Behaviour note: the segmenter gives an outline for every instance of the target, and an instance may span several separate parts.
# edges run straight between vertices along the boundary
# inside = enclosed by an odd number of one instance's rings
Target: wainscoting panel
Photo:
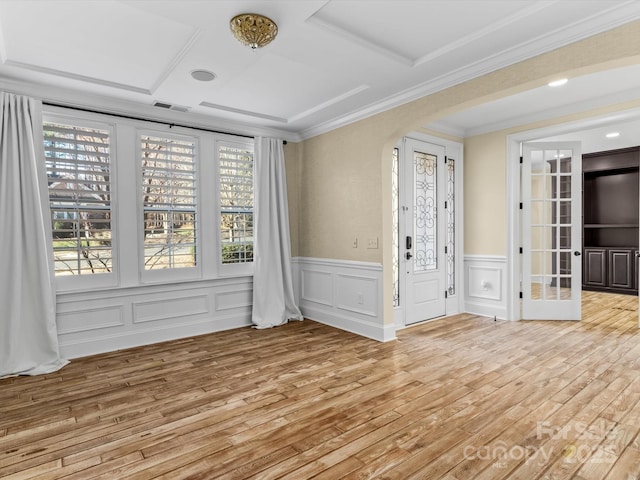
[[[139,323],[169,320],[176,318],[207,314],[209,313],[208,303],[208,296],[204,293],[204,295],[170,298],[166,298],[163,294],[162,298],[158,298],[153,300],[140,302],[133,301],[133,324]]]
[[[252,289],[234,289],[227,291],[220,291],[215,293],[215,311],[222,311],[240,309],[247,309],[250,311],[252,307],[252,296],[253,294]],[[225,287],[226,290],[229,287]]]
[[[69,311],[57,311],[57,327],[59,335],[66,335],[81,332],[114,327],[120,327],[124,326],[124,305],[114,305],[116,306],[89,308],[91,309],[81,309]]]
[[[465,311],[471,313],[504,319],[507,318],[506,279],[506,257],[498,256],[467,255],[464,259],[465,277]]]
[[[242,277],[207,281],[113,289],[92,292],[62,293],[57,296],[57,318],[59,330],[58,334],[61,353],[66,358],[72,358],[186,337],[251,325],[251,305],[252,277]]]
[[[309,270],[303,269],[301,272],[302,300],[318,304],[329,306],[333,306],[333,277],[332,272]]]
[[[303,314],[307,318],[379,341],[387,341],[395,339],[395,324],[385,325],[384,320],[382,300],[382,265],[374,263],[320,259],[304,257],[293,258],[294,278],[300,280],[295,292],[297,301]]]

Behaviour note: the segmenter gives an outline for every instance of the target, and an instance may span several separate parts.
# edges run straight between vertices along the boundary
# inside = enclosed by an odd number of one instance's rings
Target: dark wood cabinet
[[[612,248],[586,247],[584,251],[583,280],[583,288],[590,290],[609,291],[621,293],[632,293],[637,290],[638,262],[636,254],[638,250],[630,248]]]
[[[583,288],[587,290],[609,291],[634,294],[638,293],[638,252],[639,222],[640,147],[583,155],[583,162]]]
[[[608,287],[615,289],[634,289],[634,284],[633,280],[634,274],[634,267],[633,263],[634,251],[633,249],[610,249],[608,252]]]
[[[585,286],[605,288],[607,284],[607,261],[606,249],[600,248],[584,248],[584,255],[583,282]]]

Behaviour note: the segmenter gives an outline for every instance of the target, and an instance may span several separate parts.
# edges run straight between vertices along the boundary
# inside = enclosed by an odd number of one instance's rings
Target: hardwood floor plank
[[[616,480],[640,477],[640,338],[636,297],[584,292],[582,322],[503,321],[467,314],[435,320],[399,331],[397,342],[380,343],[310,321],[295,322],[270,330],[239,329],[76,359],[60,371],[48,375],[0,379],[0,477],[12,479],[68,480],[117,479],[305,479],[309,478],[495,480],[573,479]]]

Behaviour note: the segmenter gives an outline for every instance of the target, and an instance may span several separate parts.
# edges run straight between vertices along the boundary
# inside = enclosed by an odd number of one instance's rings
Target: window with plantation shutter
[[[196,198],[196,145],[194,140],[181,139],[150,135],[142,135],[140,139],[142,174],[143,245],[143,262],[145,270],[177,269],[195,267],[197,263],[196,241],[197,233]]]
[[[112,234],[110,132],[109,128],[91,128],[60,123],[45,122],[43,130],[45,155],[53,238],[55,276],[92,275],[111,273],[113,268]]]
[[[219,159],[220,213],[221,260],[223,264],[245,264],[253,261],[253,165],[254,158],[252,149],[235,146],[219,145],[218,150]]]

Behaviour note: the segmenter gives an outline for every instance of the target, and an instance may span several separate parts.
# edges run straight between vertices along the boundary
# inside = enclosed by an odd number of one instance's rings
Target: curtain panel
[[[11,375],[33,375],[47,373],[60,369],[68,362],[60,358],[57,337],[52,245],[49,215],[46,168],[43,149],[42,126],[42,102],[23,96],[0,92],[0,250],[3,264],[0,273],[0,377]]]
[[[286,323],[290,320],[303,320],[302,314],[295,303],[293,284],[286,179],[285,172],[283,142],[277,139],[257,137],[255,141],[255,153],[254,262],[253,303],[252,320],[257,328],[268,328]]]

